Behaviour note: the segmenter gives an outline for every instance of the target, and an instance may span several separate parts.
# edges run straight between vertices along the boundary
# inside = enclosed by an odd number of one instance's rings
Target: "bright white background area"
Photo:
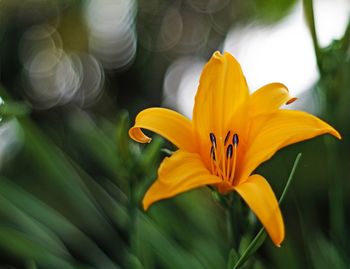
[[[302,5],[299,1],[288,16],[278,23],[272,26],[250,25],[243,27],[234,27],[229,32],[220,50],[229,52],[237,58],[241,65],[251,91],[255,90],[268,83],[275,82],[280,82],[286,85],[293,96],[298,96],[312,87],[319,77],[311,38],[304,18]],[[174,100],[177,109],[188,117],[192,116],[193,101],[197,88],[200,74],[204,64],[209,59],[200,59],[193,57],[184,57],[176,60],[169,68],[164,81],[165,100],[166,104]],[[314,2],[316,26],[320,45],[324,47],[330,44],[332,40],[340,38],[343,34],[350,16],[350,0],[319,0]]]

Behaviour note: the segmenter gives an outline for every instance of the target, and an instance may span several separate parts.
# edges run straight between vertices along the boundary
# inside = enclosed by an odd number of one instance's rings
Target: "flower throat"
[[[237,153],[237,149],[239,141],[238,134],[234,133],[231,141],[231,130],[226,135],[224,140],[220,137],[219,141],[217,141],[215,135],[211,132],[209,136],[211,142],[210,157],[211,169],[211,173],[215,175],[232,184],[234,178],[236,165]]]

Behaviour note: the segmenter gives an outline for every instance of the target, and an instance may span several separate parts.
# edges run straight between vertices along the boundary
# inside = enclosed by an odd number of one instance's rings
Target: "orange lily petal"
[[[232,117],[237,108],[248,98],[249,94],[245,79],[239,64],[233,56],[226,52],[222,55],[217,50],[213,55],[204,68],[201,75],[198,90],[195,99],[193,114],[193,122],[198,133],[203,139],[208,140],[209,132],[213,132],[219,136],[225,136]]]
[[[285,104],[289,104],[295,101],[297,99],[290,96],[289,92],[286,86],[280,83],[270,83],[260,88],[250,95],[246,103],[242,104],[232,120],[233,129],[241,138],[242,142],[239,147],[237,153],[239,157],[237,163],[241,163],[242,159],[241,157],[245,152],[249,142],[245,143],[246,139],[245,133],[249,132],[250,128],[250,124],[249,123],[251,119],[261,114],[271,113],[279,109],[281,105]]]
[[[324,134],[328,133],[341,140],[340,134],[332,127],[318,118],[305,112],[288,110],[277,110],[279,111],[258,116],[252,119],[249,133],[247,133],[246,141],[247,149],[240,163],[238,180],[237,184],[247,178],[258,165],[269,159],[280,149],[291,144],[306,140]]]
[[[282,217],[278,203],[276,198],[268,182],[261,176],[256,174],[249,177],[247,181],[239,185],[234,187],[235,189],[245,201],[261,222],[275,245],[280,246],[284,238],[285,234],[284,225]]]
[[[147,191],[143,200],[143,206],[146,211],[151,204],[159,200],[172,197],[186,191],[209,184],[213,184],[223,181],[219,178],[210,174],[208,170],[204,166],[199,155],[194,153],[178,150],[170,157],[165,158],[158,171],[158,178]]]
[[[289,104],[296,100],[296,98],[291,97],[288,90],[286,86],[280,83],[271,83],[262,87],[256,91],[250,96],[248,101],[249,105],[248,111],[252,117],[263,113],[272,112],[277,109],[279,109],[281,105],[285,104]]]
[[[129,131],[129,136],[136,141],[142,143],[148,143],[152,140],[142,132],[141,128],[149,130],[158,134],[162,136],[179,148],[192,152],[196,151],[196,144],[193,138],[194,138],[193,132],[192,123],[189,119],[182,115],[172,110],[163,108],[149,108],[140,112],[137,116],[135,120],[135,124]]]
[[[203,160],[208,168],[210,167],[210,155],[209,155],[211,144],[209,138],[209,133],[213,132],[219,141],[224,139],[228,130],[232,128],[232,118],[241,105],[248,99],[249,95],[247,84],[239,64],[233,56],[226,52],[223,55],[216,51],[204,68],[201,75],[198,90],[195,99],[193,114],[193,122],[197,139],[200,147],[198,151],[203,156]]]

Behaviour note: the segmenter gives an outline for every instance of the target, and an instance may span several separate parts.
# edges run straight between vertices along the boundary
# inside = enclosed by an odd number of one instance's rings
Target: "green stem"
[[[334,240],[341,250],[346,249],[348,242],[347,238],[343,236],[347,233],[346,220],[346,213],[345,205],[346,203],[344,198],[346,194],[345,190],[346,188],[345,183],[343,175],[342,167],[338,164],[337,159],[341,153],[337,149],[334,141],[330,141],[326,140],[326,145],[328,153],[329,159],[328,157],[329,177],[330,181],[329,190],[329,199],[330,221],[330,229],[331,235]],[[344,256],[348,258],[348,254]]]
[[[281,195],[279,200],[279,204],[281,204],[282,203],[289,188],[293,178],[298,164],[302,156],[302,153],[298,153],[298,154],[295,160],[290,174],[284,189]]]
[[[227,234],[229,242],[230,247],[232,247],[237,250],[239,243],[237,235],[239,234],[239,224],[236,220],[239,215],[240,217],[241,211],[241,207],[239,197],[235,196],[232,192],[227,198],[225,204],[226,211],[227,229]]]
[[[346,30],[345,31],[344,35],[341,40],[342,44],[341,42],[341,49],[345,52],[346,52],[350,45],[350,19],[349,19]]]
[[[313,0],[303,0],[304,13],[305,15],[309,30],[311,35],[314,48],[316,56],[317,64],[320,71],[321,72],[322,72],[321,59],[320,60],[321,52],[318,40],[315,23],[314,15]]]
[[[233,269],[237,269],[244,264],[247,260],[262,244],[266,238],[266,233],[264,227],[262,227],[258,233],[251,242],[237,261],[233,267]],[[297,167],[299,162],[302,155],[302,153],[299,153],[296,158],[294,162],[293,166],[286,184],[282,193],[279,200],[279,204],[281,204],[284,199],[287,192],[289,188],[295,173]]]
[[[261,228],[257,235],[254,238],[235,264],[233,268],[233,269],[237,269],[244,264],[247,260],[262,244],[266,238],[266,233],[264,229],[265,228]]]

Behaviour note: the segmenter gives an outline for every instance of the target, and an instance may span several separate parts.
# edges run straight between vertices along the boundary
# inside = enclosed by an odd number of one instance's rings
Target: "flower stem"
[[[248,246],[243,253],[239,258],[233,267],[233,269],[237,269],[241,267],[247,260],[262,244],[266,238],[266,233],[264,228],[263,226]],[[293,166],[286,184],[282,193],[279,200],[279,204],[281,204],[284,199],[287,192],[289,188],[295,173],[297,167],[299,162],[302,155],[302,153],[299,153],[296,158],[294,162]]]
[[[317,64],[320,71],[321,72],[322,72],[321,59],[321,51],[318,40],[315,23],[314,13],[313,0],[303,0],[303,4],[304,12],[309,30],[311,35],[315,52],[316,56]]]

